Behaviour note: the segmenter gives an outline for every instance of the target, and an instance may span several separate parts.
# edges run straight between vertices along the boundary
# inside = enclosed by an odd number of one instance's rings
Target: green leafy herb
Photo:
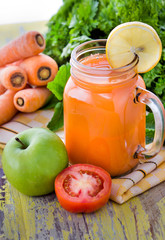
[[[50,130],[55,131],[63,127],[63,96],[64,88],[70,76],[70,65],[69,63],[65,63],[67,64],[61,66],[54,80],[52,81],[47,84],[47,88],[53,93],[53,96],[51,100],[49,101],[48,106],[44,106],[48,108],[49,108],[53,106],[54,103],[54,114],[51,120],[48,124],[47,126]]]
[[[66,83],[70,76],[70,65],[68,62],[67,64],[63,65],[60,67],[54,80],[48,83],[47,87],[56,97],[60,102],[63,98],[64,86],[65,88]]]
[[[58,102],[55,106],[54,110],[54,114],[51,120],[48,124],[47,126],[50,130],[55,131],[56,131],[61,128],[63,127],[63,102]]]

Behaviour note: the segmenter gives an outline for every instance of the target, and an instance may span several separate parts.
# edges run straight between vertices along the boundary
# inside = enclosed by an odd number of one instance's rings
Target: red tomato
[[[111,178],[108,172],[101,168],[93,165],[85,164],[75,164],[69,167],[68,167],[58,174],[55,180],[55,189],[56,195],[62,207],[68,211],[76,213],[84,212],[87,213],[92,212],[97,210],[107,203],[110,195],[111,189]]]

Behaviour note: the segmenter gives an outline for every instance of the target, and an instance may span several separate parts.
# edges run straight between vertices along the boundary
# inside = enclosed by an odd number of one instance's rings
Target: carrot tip
[[[11,79],[11,83],[13,87],[20,87],[24,84],[25,80],[24,76],[20,73],[16,73],[12,75]]]
[[[19,97],[16,102],[17,102],[18,105],[22,107],[23,105],[24,107],[24,99],[21,97]]]
[[[45,67],[43,66],[39,68],[38,73],[38,78],[43,81],[44,80],[50,79],[49,78],[51,75],[51,69],[49,67]]]
[[[36,37],[36,41],[37,43],[41,48],[44,44],[44,39],[41,34],[37,34]]]

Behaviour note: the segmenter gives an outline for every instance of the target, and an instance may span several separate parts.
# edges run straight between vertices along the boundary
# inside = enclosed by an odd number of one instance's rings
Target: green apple
[[[44,195],[50,193],[54,191],[54,182],[56,177],[62,170],[68,166],[68,157],[66,149],[64,144],[60,138],[56,134],[51,131],[47,129],[41,128],[32,128],[22,132],[18,134],[7,143],[4,149],[2,156],[2,162],[3,170],[8,180],[17,190],[26,195],[33,196],[37,196]]]

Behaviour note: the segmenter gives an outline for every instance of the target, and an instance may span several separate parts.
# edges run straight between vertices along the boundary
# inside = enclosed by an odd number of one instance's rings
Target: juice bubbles
[[[136,69],[138,59],[135,57],[129,65],[118,69],[111,69],[106,59],[105,52],[105,40],[99,41],[99,43],[84,45],[73,52],[71,60],[71,76],[66,85],[64,93],[64,122],[65,142],[69,157],[71,163],[87,163],[96,165],[101,167],[108,171],[113,176],[121,175],[127,172],[136,166],[139,160],[136,156],[136,151],[140,148],[145,148],[145,105],[136,102],[136,87],[139,86],[145,88],[144,80],[137,74]]]

